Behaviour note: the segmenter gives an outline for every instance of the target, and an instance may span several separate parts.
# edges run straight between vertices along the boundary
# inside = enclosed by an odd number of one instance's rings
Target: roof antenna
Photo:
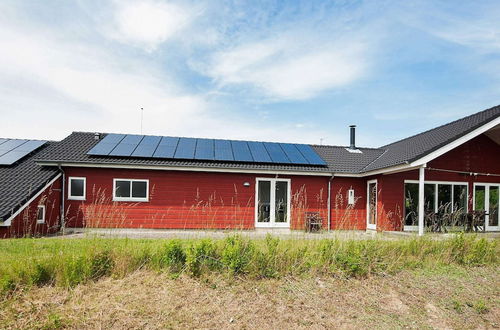
[[[142,136],[143,128],[143,107],[141,107],[141,123],[140,130]]]

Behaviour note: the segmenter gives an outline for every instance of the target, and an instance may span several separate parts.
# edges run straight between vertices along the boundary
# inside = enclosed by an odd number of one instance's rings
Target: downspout
[[[328,185],[327,206],[327,218],[328,228],[328,232],[330,232],[331,228],[331,183],[334,177],[334,174],[331,174],[333,175],[329,178]]]
[[[60,164],[57,165],[59,169],[62,174],[61,196],[61,200],[60,219],[60,228],[63,232],[64,235],[65,221],[65,214],[64,216],[65,208],[65,186],[66,180],[65,173]]]

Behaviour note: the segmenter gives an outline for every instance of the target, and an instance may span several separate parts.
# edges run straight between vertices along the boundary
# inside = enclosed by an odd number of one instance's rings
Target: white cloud
[[[222,86],[237,84],[249,84],[273,99],[286,100],[298,100],[310,98],[326,90],[347,85],[364,76],[368,67],[365,55],[367,48],[365,44],[356,41],[328,44],[318,47],[302,41],[291,38],[277,38],[260,42],[245,44],[226,51],[218,52],[204,65],[196,65],[197,69],[216,80]]]
[[[177,4],[152,1],[133,1],[131,2],[118,2],[115,17],[115,31],[111,34],[117,40],[143,47],[150,51],[155,49],[157,46],[171,38],[188,26],[193,18],[193,9],[189,9]]]

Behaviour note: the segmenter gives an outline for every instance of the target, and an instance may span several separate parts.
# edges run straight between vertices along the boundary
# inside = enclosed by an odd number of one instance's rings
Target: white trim
[[[430,181],[424,180],[425,184],[443,184],[462,185],[468,185],[468,182],[466,181],[438,181],[434,180]],[[419,183],[419,180],[404,180],[404,183]]]
[[[36,218],[37,224],[44,224],[45,222],[46,213],[46,209],[45,205],[38,205],[37,208],[37,214]],[[42,218],[40,221],[38,218],[38,214],[39,208],[42,208]]]
[[[13,219],[19,214],[37,198],[49,187],[58,179],[61,177],[61,173],[60,173],[48,183],[36,194],[22,206],[15,212],[6,220],[4,222],[0,222],[0,227],[6,226],[10,226]]]
[[[273,178],[257,177],[255,187],[255,228],[289,228],[291,220],[291,179],[287,178]],[[258,189],[259,181],[270,181],[270,220],[268,223],[258,222]],[[283,223],[277,223],[275,222],[276,192],[276,182],[287,182],[287,215],[286,217],[287,221]]]
[[[377,179],[372,179],[374,180],[368,180],[367,183],[367,191],[366,218],[366,225],[367,229],[369,229],[376,230],[378,217],[378,184]],[[375,183],[376,190],[375,197],[375,224],[371,224],[369,223],[370,211],[370,198],[369,200],[370,194],[369,196],[370,190],[370,184],[373,184],[371,183]]]
[[[489,195],[490,189],[489,189],[491,186],[500,188],[500,183],[488,183],[477,182],[473,183],[473,208],[475,211],[475,196],[476,186],[484,186],[485,188],[485,203],[484,207],[487,214],[485,217],[485,230],[488,231],[500,231],[500,212],[497,212],[498,219],[497,224],[499,225],[495,226],[490,226],[489,223]]]
[[[67,199],[70,200],[79,200],[83,201],[86,200],[86,177],[78,177],[70,176],[72,177],[68,177],[68,195]],[[72,185],[71,180],[83,180],[83,196],[75,196],[71,195]]]
[[[113,178],[113,201],[124,202],[149,202],[149,180],[147,179],[141,179],[119,178]],[[129,181],[130,183],[130,197],[117,197],[116,194],[116,182],[119,181]],[[133,197],[132,195],[133,187],[133,183],[136,182],[146,182],[146,197]]]
[[[448,152],[466,142],[478,136],[500,124],[500,117],[498,117],[491,121],[461,137],[457,139],[429,154],[411,163],[410,166],[419,166],[425,164],[438,157]]]
[[[102,164],[80,163],[53,162],[38,161],[37,164],[45,166],[83,167],[88,168],[112,168],[127,169],[150,170],[184,171],[205,172],[230,173],[266,174],[275,175],[286,175],[309,176],[324,176],[329,177],[333,174],[329,171],[328,172],[294,171],[272,170],[232,169],[234,168],[218,168],[196,167],[165,166],[151,165],[137,165],[115,164]],[[348,175],[352,177],[357,175]]]

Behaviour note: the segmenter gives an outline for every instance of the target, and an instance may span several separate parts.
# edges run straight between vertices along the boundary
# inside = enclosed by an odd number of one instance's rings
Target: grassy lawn
[[[415,238],[390,241],[384,240],[280,240],[270,236],[259,241],[235,236],[220,240],[201,239],[183,240],[79,239],[25,239],[0,241],[0,318],[4,327],[36,328],[129,327],[177,327],[200,328],[228,327],[289,328],[306,327],[325,328],[336,327],[357,328],[361,327],[398,328],[488,328],[500,326],[499,246],[497,242],[466,235],[459,236],[445,240]]]

